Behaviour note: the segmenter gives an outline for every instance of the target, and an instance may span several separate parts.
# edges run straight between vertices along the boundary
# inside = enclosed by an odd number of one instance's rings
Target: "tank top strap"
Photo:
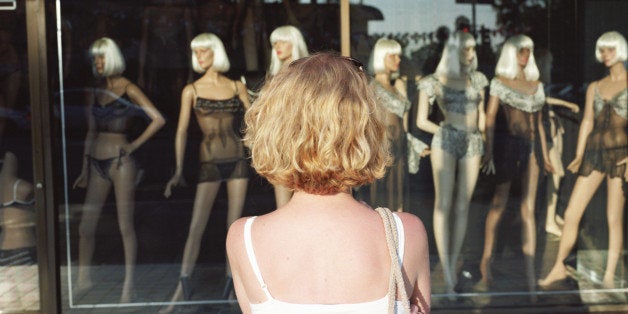
[[[396,225],[398,238],[398,247],[397,249],[398,253],[399,265],[402,266],[403,262],[404,255],[405,241],[405,235],[402,221],[401,220],[396,213],[393,213],[394,220]]]
[[[259,283],[261,288],[269,300],[273,298],[272,297],[268,290],[267,286],[263,279],[254,251],[252,244],[252,240],[251,235],[252,224],[256,217],[256,216],[247,219],[244,228],[244,239],[246,251],[250,263],[254,273]]]

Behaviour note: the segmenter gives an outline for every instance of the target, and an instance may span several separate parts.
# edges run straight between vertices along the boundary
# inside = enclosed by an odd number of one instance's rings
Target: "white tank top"
[[[251,236],[251,227],[253,222],[256,217],[251,217],[246,220],[244,231],[244,238],[247,255],[261,288],[268,299],[262,303],[250,304],[251,312],[255,314],[278,314],[289,313],[312,314],[316,313],[335,314],[349,314],[353,313],[368,314],[372,313],[377,314],[387,313],[388,309],[388,294],[377,300],[367,302],[348,304],[301,304],[284,302],[273,298],[268,289],[263,279],[253,248]],[[403,225],[399,217],[395,214],[393,214],[394,219],[397,227],[399,243],[398,249],[399,264],[402,265],[404,253],[404,245],[405,241]],[[403,308],[401,302],[403,301],[396,301],[396,309]]]

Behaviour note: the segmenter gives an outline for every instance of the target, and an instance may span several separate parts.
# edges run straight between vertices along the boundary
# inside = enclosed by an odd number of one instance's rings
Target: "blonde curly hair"
[[[245,143],[251,150],[252,166],[272,183],[308,193],[323,195],[347,191],[352,187],[369,183],[383,176],[390,161],[388,142],[382,111],[376,103],[364,72],[346,58],[332,53],[320,53],[293,62],[263,87],[259,97],[245,115],[246,129]]]

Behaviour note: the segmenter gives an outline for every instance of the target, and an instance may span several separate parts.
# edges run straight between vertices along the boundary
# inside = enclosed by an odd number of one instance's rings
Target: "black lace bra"
[[[204,115],[209,115],[220,112],[225,113],[235,113],[243,111],[243,105],[239,97],[236,95],[231,98],[223,100],[216,100],[198,97],[196,97],[196,102],[194,106],[194,109],[197,114]]]
[[[95,120],[96,126],[96,130],[99,132],[114,133],[126,133],[131,127],[133,122],[133,118],[140,116],[141,109],[131,102],[125,94],[123,94],[116,99],[106,104],[102,105],[97,103],[92,106],[92,114]]]

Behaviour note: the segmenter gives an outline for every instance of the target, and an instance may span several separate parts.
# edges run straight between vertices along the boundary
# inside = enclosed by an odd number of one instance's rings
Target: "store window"
[[[48,46],[56,60],[50,61],[51,97],[54,101],[54,155],[63,170],[56,178],[60,224],[62,312],[112,311],[135,309],[149,313],[160,311],[239,312],[225,256],[225,238],[228,224],[239,217],[266,214],[291,197],[289,191],[271,185],[248,165],[246,148],[241,145],[242,115],[264,83],[281,65],[282,53],[295,55],[341,49],[340,10],[339,1],[215,1],[211,0],[61,1],[47,6]],[[626,1],[397,1],[350,1],[349,53],[373,70],[372,51],[381,38],[398,43],[399,71],[388,79],[398,81],[397,93],[409,101],[398,129],[402,144],[393,152],[401,161],[382,182],[355,190],[354,196],[374,206],[383,205],[417,214],[425,223],[429,235],[433,309],[472,309],[476,308],[620,306],[626,304],[626,256],[622,247],[608,255],[607,184],[603,182],[584,213],[574,249],[565,256],[566,278],[541,287],[536,280],[547,277],[558,253],[566,212],[577,177],[566,169],[575,154],[587,83],[604,77],[606,68],[595,61],[595,40],[610,29],[628,35],[621,12],[626,12]],[[469,146],[458,159],[444,161],[429,126],[448,125],[453,117],[438,100],[425,103],[421,114],[420,93],[442,82],[435,73],[447,44],[465,36],[476,44],[467,57],[477,56],[477,72],[483,74],[470,81],[485,108],[491,95],[490,86],[505,40],[524,33],[534,42],[533,53],[543,86],[542,92],[568,106],[544,106],[528,118],[542,120],[546,134],[537,134],[522,145],[523,160],[509,159],[513,149],[495,143],[494,160],[505,159],[513,164],[497,165],[498,174],[485,174],[481,169],[484,136],[479,133],[468,136]],[[543,163],[532,164],[539,172],[526,182],[526,161],[535,148],[542,154],[541,137],[553,155],[553,170],[562,162],[564,175],[543,175]],[[213,83],[203,79],[208,58],[221,66]],[[456,175],[448,182],[435,182],[435,164]],[[437,208],[437,196],[452,194],[439,202],[455,204],[453,209]],[[477,119],[458,119],[466,127],[480,129]],[[4,138],[17,139],[18,127],[6,128]],[[26,56],[17,36],[5,37],[18,44],[18,55]],[[28,101],[8,108],[27,112]],[[535,209],[522,217],[521,202]],[[508,122],[500,110],[495,125]],[[625,212],[626,204],[608,211]],[[405,156],[414,147],[414,160]],[[19,157],[20,165],[29,161]],[[562,153],[558,148],[562,136]]]

